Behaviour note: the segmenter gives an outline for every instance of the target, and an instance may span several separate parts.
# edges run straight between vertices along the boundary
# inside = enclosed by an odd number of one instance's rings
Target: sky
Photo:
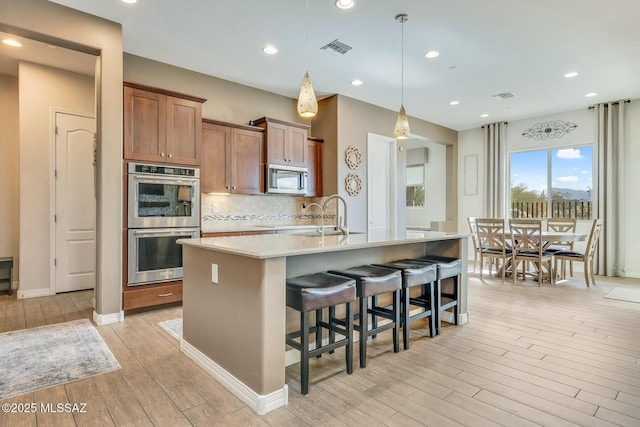
[[[566,188],[586,191],[592,189],[592,147],[586,146],[551,151],[552,155],[552,188]],[[528,189],[538,192],[547,191],[547,150],[540,150],[517,153],[512,153],[510,157],[510,173],[512,186],[524,183]]]

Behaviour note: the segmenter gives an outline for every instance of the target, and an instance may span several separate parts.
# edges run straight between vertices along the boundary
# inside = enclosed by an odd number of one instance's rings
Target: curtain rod
[[[506,121],[502,122],[497,122],[493,124],[501,124],[508,125],[508,122]],[[487,125],[483,125],[482,124],[481,129],[483,129],[487,126],[489,126],[489,124],[485,124]]]
[[[625,100],[610,102],[610,104],[615,105],[619,105],[620,102],[629,103],[632,101],[629,99],[625,99]],[[588,110],[590,110],[594,109],[597,104],[596,105],[592,105],[588,106]]]

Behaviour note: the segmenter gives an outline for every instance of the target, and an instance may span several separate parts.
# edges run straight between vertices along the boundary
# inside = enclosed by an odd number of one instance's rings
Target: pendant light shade
[[[303,78],[299,96],[298,100],[297,107],[298,114],[302,117],[312,117],[316,116],[318,109],[318,105],[316,97],[313,88],[311,80],[307,71]]]
[[[394,137],[401,140],[409,138],[410,133],[410,129],[408,120],[403,101],[404,89],[404,24],[408,19],[408,14],[398,14],[394,19],[402,24],[402,43],[401,66],[401,107],[399,111],[398,116],[394,130]]]
[[[317,101],[310,77],[308,71],[309,39],[309,0],[306,0],[306,56],[307,70],[303,78],[297,104],[297,110],[299,115],[306,118],[315,117],[318,110],[318,105]]]
[[[400,109],[394,131],[394,137],[401,140],[409,137],[410,133],[410,129],[408,120],[406,112],[403,104]]]

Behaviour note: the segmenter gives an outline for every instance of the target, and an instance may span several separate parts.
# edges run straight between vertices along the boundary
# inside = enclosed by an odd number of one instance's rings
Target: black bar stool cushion
[[[349,277],[356,280],[357,285],[357,297],[364,298],[384,293],[391,292],[401,289],[402,283],[401,271],[394,269],[369,265],[364,265],[344,270],[330,270],[329,273],[336,274]]]
[[[439,278],[442,279],[457,276],[461,273],[461,260],[456,258],[444,257],[432,255],[429,255],[419,259],[419,261],[427,261],[437,263],[439,272]]]
[[[406,259],[383,264],[376,264],[383,267],[398,269],[402,270],[405,278],[403,285],[405,287],[411,287],[430,283],[435,281],[437,277],[437,264],[428,262],[422,262],[414,260]]]
[[[295,278],[287,279],[286,286],[286,296],[287,306],[302,312],[306,312],[349,302],[355,300],[356,288],[355,280],[341,276],[324,272],[320,272]]]

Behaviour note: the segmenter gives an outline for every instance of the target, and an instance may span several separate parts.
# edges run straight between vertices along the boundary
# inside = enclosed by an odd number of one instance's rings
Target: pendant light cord
[[[401,106],[404,106],[403,98],[404,94],[404,24],[405,20],[403,19],[401,23]]]
[[[305,54],[306,70],[308,73],[309,63],[309,0],[307,0],[306,3],[306,43]]]

